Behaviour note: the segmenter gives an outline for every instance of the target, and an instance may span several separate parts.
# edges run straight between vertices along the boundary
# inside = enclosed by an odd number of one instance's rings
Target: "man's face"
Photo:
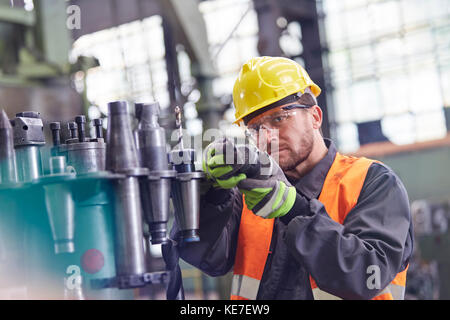
[[[298,108],[290,110],[283,110],[284,105],[267,111],[262,114],[257,116],[249,121],[248,128],[259,128],[259,131],[257,143],[259,148],[268,152],[273,158],[277,159],[280,166],[283,171],[288,171],[293,169],[308,158],[313,148],[314,136],[315,120],[310,109],[317,107],[317,106],[305,109]]]

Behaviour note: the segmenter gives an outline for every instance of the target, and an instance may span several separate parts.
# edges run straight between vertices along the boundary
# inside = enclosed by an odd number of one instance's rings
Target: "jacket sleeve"
[[[181,258],[211,276],[218,276],[226,274],[233,267],[237,243],[239,226],[242,209],[242,197],[236,188],[229,190],[211,188],[200,200],[200,227],[199,232],[200,242],[183,243],[179,248]],[[178,231],[178,227],[175,222],[171,231],[172,239]]]
[[[315,199],[310,200],[307,212],[299,213],[288,222],[285,240],[290,251],[299,262],[303,265],[313,278],[320,289],[345,299],[370,299],[376,296],[391,282],[398,272],[403,271],[406,267],[412,252],[413,240],[409,202],[405,188],[397,176],[388,167],[374,162],[369,169],[357,203],[347,216],[342,225],[332,220],[328,215],[322,203]],[[379,271],[380,281],[378,286],[368,285],[368,281],[374,270],[374,265]]]

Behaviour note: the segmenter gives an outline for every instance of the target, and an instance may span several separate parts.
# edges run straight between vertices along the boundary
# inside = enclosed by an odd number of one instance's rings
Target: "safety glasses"
[[[246,135],[256,140],[257,140],[261,134],[272,134],[275,130],[279,130],[282,126],[289,122],[290,118],[294,116],[298,111],[295,109],[304,109],[312,107],[311,105],[293,104],[288,106],[283,107],[276,113],[261,117],[258,121],[248,125],[246,131]]]

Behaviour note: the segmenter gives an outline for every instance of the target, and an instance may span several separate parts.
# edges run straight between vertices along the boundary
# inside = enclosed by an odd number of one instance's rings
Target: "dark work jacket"
[[[332,220],[328,215],[323,205],[318,199],[326,176],[336,156],[336,148],[330,140],[324,139],[328,149],[327,155],[308,173],[298,181],[291,181],[296,188],[298,193],[296,203],[290,212],[282,218],[276,218],[271,243],[271,253],[267,259],[257,298],[262,299],[313,299],[309,278],[310,274],[323,290],[345,299],[371,299],[380,292],[367,288],[367,278],[371,275],[366,273],[368,266],[377,265],[380,269],[380,278],[381,289],[385,288],[397,274],[405,269],[411,256],[413,247],[412,226],[408,197],[403,184],[391,169],[381,163],[374,163],[370,166],[356,205],[347,215],[342,225]],[[200,242],[185,244],[180,249],[181,258],[211,276],[224,275],[232,269],[234,262],[243,202],[241,193],[235,188],[228,190],[211,188],[201,199],[200,224]],[[173,237],[178,230],[175,224],[171,232]]]

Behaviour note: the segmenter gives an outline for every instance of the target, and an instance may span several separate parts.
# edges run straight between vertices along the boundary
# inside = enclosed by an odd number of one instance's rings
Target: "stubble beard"
[[[281,169],[285,172],[294,170],[294,169],[308,158],[312,151],[313,147],[313,139],[312,135],[306,135],[302,137],[300,143],[300,147],[295,149],[289,148],[290,149],[285,149],[283,155],[279,155],[279,159],[278,162]]]

